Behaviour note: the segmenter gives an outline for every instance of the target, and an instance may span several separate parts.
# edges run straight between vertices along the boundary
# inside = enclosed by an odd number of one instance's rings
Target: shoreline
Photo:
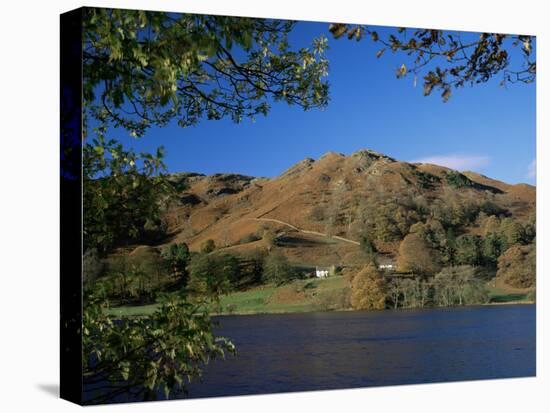
[[[518,305],[533,305],[537,303],[532,300],[517,300],[519,301],[499,302],[492,302],[481,304],[477,304],[457,306],[450,306],[446,307],[442,306],[431,306],[412,308],[382,309],[378,310],[356,310],[352,308],[326,310],[314,309],[311,310],[297,311],[275,310],[271,311],[246,311],[224,312],[211,312],[210,316],[214,317],[237,316],[266,315],[273,314],[277,315],[286,314],[301,314],[308,313],[331,312],[339,312],[362,311],[374,312],[397,311],[420,310],[451,308],[461,308],[485,306],[495,306]],[[149,315],[144,313],[140,314],[126,315],[126,317],[143,317]],[[110,309],[113,315],[117,316],[116,311],[118,307],[115,307]]]
[[[485,306],[495,306],[518,305],[532,305],[537,303],[531,300],[523,300],[521,301],[499,302],[490,303],[455,306],[431,306],[411,308],[384,309],[376,310],[356,310],[352,308],[328,310],[317,310],[295,311],[273,311],[257,312],[253,311],[245,312],[232,312],[230,313],[226,312],[218,313],[212,312],[210,315],[214,317],[233,316],[267,315],[270,314],[295,314],[327,312],[341,312],[360,311],[375,312],[398,311],[419,310],[442,309],[446,308],[450,309],[455,308],[463,308]]]
[[[354,311],[349,302],[345,301],[345,297],[349,292],[349,283],[342,277],[330,277],[325,279],[305,280],[298,280],[280,287],[274,284],[264,284],[257,287],[239,291],[233,291],[221,296],[218,302],[208,306],[212,316],[248,315],[262,314],[287,314],[313,312]],[[509,291],[489,285],[487,302],[472,305],[490,305],[533,304],[534,300],[525,294],[513,294]],[[118,318],[146,316],[154,313],[160,304],[154,303],[133,305],[132,304],[112,306],[109,310],[109,314]],[[431,305],[422,308],[446,308]],[[368,311],[381,311],[392,310],[392,308]],[[447,308],[471,306],[467,305],[461,306],[457,305]],[[410,309],[401,307],[398,310],[405,310]],[[305,284],[311,287],[306,291]]]

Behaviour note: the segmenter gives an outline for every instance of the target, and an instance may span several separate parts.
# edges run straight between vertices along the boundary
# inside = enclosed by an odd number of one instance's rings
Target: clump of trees
[[[435,185],[441,182],[440,178],[432,174],[418,170],[414,170],[413,174],[416,178],[418,186],[422,189],[434,189]]]
[[[367,257],[370,260],[374,259],[375,255],[377,251],[375,245],[367,234],[363,234],[360,239],[360,246],[362,251]]]
[[[117,304],[130,303],[138,303],[142,304],[154,302],[158,295],[167,291],[173,291],[186,287],[188,280],[188,273],[187,268],[190,258],[190,253],[188,247],[185,243],[174,243],[160,252],[154,247],[140,247],[131,254],[124,253],[101,259],[96,253],[90,252],[85,253],[85,260],[86,276],[84,282],[86,287],[95,288],[100,288],[109,299]]]
[[[463,227],[474,224],[481,210],[480,201],[475,197],[471,197],[472,193],[467,190],[460,191],[452,186],[444,188],[441,196],[434,200],[429,209],[427,218],[431,218],[440,222],[444,229],[451,228],[456,231]]]
[[[410,226],[421,219],[419,212],[410,197],[406,196],[387,197],[382,194],[369,196],[369,198],[360,209],[360,213],[361,227],[364,233],[372,240],[377,240],[385,242],[400,240],[408,233]]]
[[[426,276],[418,275],[414,277],[402,276],[384,278],[372,263],[353,278],[351,286],[351,304],[355,309],[412,308],[421,308],[429,306],[442,307],[488,303],[489,297],[486,281],[472,266],[460,266],[446,267],[432,276]]]
[[[358,273],[353,277],[351,286],[352,286],[350,302],[354,309],[363,310],[373,309],[372,310],[384,309],[386,307],[387,291],[387,286],[384,278],[377,268],[374,262],[372,262],[367,265]]]
[[[174,282],[165,270],[166,262],[155,252],[150,252],[136,256],[120,255],[101,262],[103,270],[95,279],[87,281],[84,285],[86,290],[92,291],[97,289],[101,290],[102,294],[115,304],[142,304],[154,302],[157,294],[171,286]]]
[[[488,202],[483,202],[479,209],[477,221],[481,230],[480,234],[465,233],[455,237],[456,226],[447,221],[445,225],[435,217],[412,225],[409,233],[401,242],[397,262],[399,270],[423,277],[430,292],[428,301],[434,305],[443,306],[482,303],[488,299],[486,283],[491,274],[503,279],[506,284],[521,288],[532,288],[535,284],[535,241],[536,231],[533,217],[524,222],[505,216],[505,212]],[[390,284],[391,300],[394,306],[410,306],[406,297],[411,297],[412,284],[407,280],[395,280]],[[486,215],[484,211],[497,211],[503,215]],[[474,219],[473,215],[467,218],[468,223]]]
[[[473,304],[482,304],[487,302],[489,298],[485,281],[476,277],[475,267],[466,265],[450,267],[443,268],[434,278],[433,283],[434,295],[433,299],[436,306],[449,306]]]
[[[208,239],[204,241],[201,246],[201,252],[207,254],[212,252],[216,249],[216,245],[214,240],[210,239]]]
[[[512,217],[509,210],[497,203],[498,194],[485,192],[481,198],[479,191],[467,177],[458,173],[449,172],[445,178],[449,185],[441,187],[438,195],[428,200],[416,187],[407,192],[387,194],[383,189],[375,190],[357,202],[358,213],[354,225],[355,233],[365,254],[364,261],[375,259],[377,250],[394,249],[398,241],[397,268],[405,277],[388,282],[387,307],[413,307],[429,305],[457,305],[486,302],[487,297],[485,285],[496,274],[509,285],[524,288],[534,288],[535,276],[534,255],[536,236],[536,227],[534,215],[525,220]]]
[[[456,250],[455,261],[457,264],[475,266],[482,265],[484,261],[481,236],[468,234],[460,235],[456,240]]]
[[[434,274],[438,269],[438,258],[429,244],[418,234],[413,233],[407,235],[400,244],[398,262],[397,260],[398,269],[403,272],[410,272],[420,274]]]
[[[298,277],[298,274],[285,256],[279,252],[276,251],[269,254],[265,259],[263,266],[263,280],[266,282],[270,282],[279,285],[286,283]]]
[[[464,175],[456,171],[450,171],[445,175],[445,179],[448,184],[456,188],[460,188],[469,187],[473,185],[473,182],[468,178]]]
[[[190,260],[190,252],[186,243],[173,243],[162,253],[162,255],[174,279],[183,285],[187,284],[188,276],[187,266]]]
[[[190,275],[189,286],[190,290],[201,295],[218,295],[225,294],[232,290],[232,286],[238,280],[239,274],[239,266],[237,258],[229,254],[219,253],[213,254],[201,253],[193,256],[189,265],[189,271]]]
[[[156,237],[164,232],[164,225],[161,218],[162,201],[173,192],[161,173],[164,168],[162,160],[164,150],[160,147],[155,154],[137,153],[131,149],[125,149],[114,140],[107,140],[102,134],[83,146],[83,230],[84,250],[95,249],[103,253],[114,247],[137,241],[152,235]]]
[[[400,278],[394,277],[388,283],[388,289],[387,306],[396,309],[400,307],[405,308],[421,308],[432,304],[433,294],[433,286],[432,282],[419,277],[414,279],[408,278]]]
[[[416,253],[407,253],[407,249],[423,249],[433,254],[433,263],[444,265],[461,265],[486,266],[496,269],[497,260],[503,252],[513,245],[527,245],[534,242],[536,233],[534,221],[530,219],[524,222],[505,216],[487,215],[481,211],[481,206],[472,203],[468,204],[451,204],[446,206],[444,211],[435,201],[430,217],[411,225],[409,233],[401,242],[400,259],[403,263],[404,271],[413,271],[406,262],[408,258],[412,258]],[[480,230],[478,234],[466,232],[465,225],[478,226]],[[464,232],[457,236],[457,232]]]
[[[525,245],[526,246],[516,245],[512,246],[501,255],[498,260],[498,268],[497,277],[505,281],[505,283],[518,288],[533,288],[536,284],[536,248],[535,244]]]
[[[216,297],[243,288],[263,282],[275,282],[280,284],[295,278],[299,275],[284,256],[277,252],[268,256],[264,250],[257,249],[243,256],[237,256],[220,251],[202,252],[191,252],[185,243],[173,243],[160,252],[153,247],[140,247],[140,253],[123,254],[104,260],[97,258],[97,254],[92,252],[86,254],[85,265],[86,271],[86,286],[92,289],[99,289],[113,304],[143,304],[156,302],[164,293],[176,293],[184,296],[197,298]]]
[[[261,283],[263,279],[264,262],[267,255],[266,249],[256,248],[240,257],[239,261],[240,263],[240,278],[235,288],[240,288]]]

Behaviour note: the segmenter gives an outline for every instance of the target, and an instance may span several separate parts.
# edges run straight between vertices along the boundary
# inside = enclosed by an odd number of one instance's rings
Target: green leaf
[[[119,365],[120,371],[123,378],[123,379],[127,381],[129,379],[130,367],[130,363],[127,361],[123,361],[119,363]]]

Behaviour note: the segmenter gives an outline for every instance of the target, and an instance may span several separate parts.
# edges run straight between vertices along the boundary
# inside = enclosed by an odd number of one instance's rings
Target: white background
[[[265,412],[318,411],[322,412],[365,411],[473,412],[482,411],[516,412],[521,410],[540,411],[550,408],[550,391],[548,345],[548,306],[545,302],[550,295],[545,277],[549,273],[548,244],[548,166],[548,116],[550,109],[548,94],[549,14],[542,2],[462,0],[458,1],[398,0],[370,2],[294,0],[258,1],[231,0],[97,1],[84,3],[66,0],[33,2],[20,0],[3,1],[0,17],[0,121],[0,307],[0,411],[59,412],[76,411],[79,407],[58,399],[58,314],[59,218],[58,141],[59,14],[82,5],[110,6],[164,10],[386,25],[536,34],[538,59],[537,97],[538,161],[538,247],[537,378],[393,387],[319,392],[121,405],[89,408],[117,412],[214,411]]]

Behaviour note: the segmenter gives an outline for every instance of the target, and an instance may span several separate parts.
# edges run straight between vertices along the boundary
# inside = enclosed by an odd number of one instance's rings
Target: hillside
[[[430,209],[435,205],[448,206],[471,203],[481,206],[486,205],[496,208],[498,214],[525,221],[535,210],[536,188],[527,184],[511,185],[471,172],[460,173],[437,165],[402,162],[369,150],[361,150],[349,156],[331,152],[316,160],[307,158],[292,166],[280,175],[271,179],[232,174],[217,174],[209,176],[191,173],[173,174],[171,180],[185,185],[186,189],[178,194],[178,200],[167,209],[165,216],[169,237],[162,243],[186,242],[192,251],[198,251],[205,240],[212,239],[218,247],[240,255],[265,246],[265,242],[259,238],[266,229],[276,232],[279,247],[292,262],[307,265],[333,265],[357,262],[359,240],[367,228],[382,235],[372,236],[379,252],[392,256],[396,254],[399,243],[412,224],[435,215]],[[384,234],[374,215],[383,215],[389,212],[397,216],[379,218],[386,220],[395,220],[397,229],[389,234]],[[461,233],[480,233],[481,225],[478,220],[458,226]],[[423,217],[417,212],[423,208],[428,211]],[[451,178],[459,178],[456,183]]]
[[[385,280],[385,305],[390,308],[462,304],[463,298],[472,303],[515,301],[534,294],[536,241],[535,218],[536,188],[527,184],[511,185],[470,171],[460,172],[436,165],[403,162],[369,150],[361,150],[349,156],[331,152],[316,160],[307,157],[277,176],[269,179],[229,173],[206,176],[198,173],[176,173],[168,177],[178,191],[162,203],[162,236],[115,249],[104,258],[95,277],[109,290],[115,306],[153,304],[157,293],[176,291],[185,285],[201,292],[209,282],[221,290],[223,312],[268,312],[350,308],[352,283],[375,257],[375,268]],[[326,283],[309,282],[319,268],[339,276]],[[440,292],[455,290],[452,300]],[[416,302],[406,301],[414,293]],[[131,307],[127,311],[132,314],[137,311]]]

